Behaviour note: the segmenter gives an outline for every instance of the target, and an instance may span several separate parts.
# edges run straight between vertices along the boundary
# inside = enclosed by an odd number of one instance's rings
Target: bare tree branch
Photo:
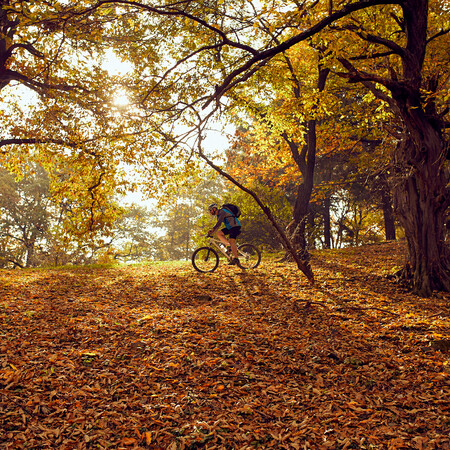
[[[10,69],[3,70],[3,73],[0,82],[1,84],[6,83],[6,84],[11,81],[16,81],[20,82],[29,88],[39,93],[41,89],[53,89],[65,91],[73,91],[77,89],[81,90],[85,92],[90,92],[82,86],[72,86],[65,84],[53,84],[45,83],[37,81]]]
[[[409,93],[409,88],[407,84],[391,79],[386,78],[373,74],[358,70],[351,64],[349,60],[342,58],[338,59],[341,63],[348,71],[347,73],[337,72],[336,74],[341,77],[348,79],[350,83],[370,83],[365,85],[369,88],[371,82],[378,83],[388,88],[393,94],[398,95],[401,93]],[[371,88],[372,92],[377,92],[377,96],[388,102],[392,106],[392,99],[378,90],[373,86]]]
[[[337,11],[323,19],[308,29],[287,40],[280,44],[260,52],[250,58],[246,63],[232,71],[224,80],[204,106],[205,109],[212,101],[217,100],[227,91],[237,83],[232,83],[239,75],[253,68],[254,65],[261,61],[267,62],[276,55],[281,53],[301,42],[313,36],[334,22],[354,12],[373,6],[385,4],[401,4],[401,0],[364,0],[359,2],[345,5],[342,9]],[[248,77],[242,79],[245,81]]]
[[[437,33],[429,38],[428,40],[427,38],[427,44],[441,36],[445,35],[449,33],[450,33],[450,29],[444,29],[446,30],[442,30]]]
[[[78,143],[74,143],[61,140],[53,139],[31,138],[11,138],[5,139],[0,140],[0,147],[9,145],[38,144],[54,144],[66,146],[74,148],[80,147],[83,144]]]

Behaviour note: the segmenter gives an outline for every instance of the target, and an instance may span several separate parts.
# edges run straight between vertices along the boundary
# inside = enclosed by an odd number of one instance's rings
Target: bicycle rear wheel
[[[202,273],[213,272],[218,267],[219,261],[219,257],[216,251],[209,247],[200,247],[193,252],[192,259],[192,263],[194,268],[198,271]]]
[[[247,244],[245,243],[238,246],[239,262],[239,266],[244,269],[251,269],[256,268],[260,264],[261,258],[261,254],[258,248],[252,244]]]

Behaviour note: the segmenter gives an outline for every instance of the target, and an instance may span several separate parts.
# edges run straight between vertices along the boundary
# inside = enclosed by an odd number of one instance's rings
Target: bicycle
[[[199,272],[203,273],[214,272],[217,268],[219,264],[219,250],[230,262],[234,257],[231,252],[231,249],[227,251],[226,248],[220,240],[216,239],[211,236],[206,236],[210,238],[209,246],[200,247],[195,250],[192,256],[192,263],[194,268]],[[238,266],[243,269],[254,269],[261,263],[261,253],[255,245],[247,243],[244,243],[237,246],[238,250],[239,260]]]

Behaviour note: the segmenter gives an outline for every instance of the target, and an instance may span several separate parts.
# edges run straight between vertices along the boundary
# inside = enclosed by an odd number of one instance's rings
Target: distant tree
[[[4,266],[11,265],[22,267],[30,267],[38,265],[40,259],[36,253],[38,247],[46,246],[50,224],[51,204],[49,198],[49,182],[46,172],[37,166],[36,173],[28,176],[17,182],[12,174],[4,169],[0,168],[0,237],[1,245],[0,264]]]
[[[394,213],[393,205],[392,192],[388,181],[388,177],[385,171],[375,171],[366,182],[367,188],[370,193],[369,200],[383,212],[383,224],[385,239],[388,240],[396,240],[396,221]]]
[[[55,201],[50,190],[50,182],[47,172],[39,165],[34,166],[19,182],[7,169],[0,168],[0,266],[30,267],[37,266],[53,266],[69,264],[85,264],[94,263],[100,260],[104,262],[119,259],[123,261],[134,261],[147,258],[153,253],[151,244],[153,236],[149,230],[149,216],[146,210],[136,206],[122,207],[123,213],[116,218],[104,235],[100,230],[95,234],[77,229],[75,233],[70,232],[76,225],[71,211],[74,205],[67,200],[65,202]]]
[[[110,246],[107,251],[107,255],[120,262],[137,262],[153,258],[155,252],[154,248],[157,237],[153,227],[151,226],[152,220],[152,216],[148,209],[144,207],[132,204],[121,217],[115,220],[111,236]]]
[[[347,201],[352,198],[354,204],[364,205],[365,211],[372,211],[371,215],[374,219],[378,216],[377,210],[383,215],[384,233],[387,240],[392,240],[396,238],[396,222],[393,210],[392,194],[388,180],[389,167],[385,158],[386,149],[378,149],[381,143],[378,139],[371,139],[367,135],[348,152],[336,152],[329,163],[319,160],[319,164],[325,162],[324,171],[318,170],[321,175],[320,184],[316,190],[320,193],[317,197],[324,197],[323,208],[329,208],[331,204],[329,198],[330,194],[335,198],[340,196]]]
[[[174,260],[189,259],[192,249],[192,218],[193,214],[192,207],[188,204],[180,202],[166,209],[165,214],[157,218],[154,222],[154,226],[160,228],[164,234],[155,240],[155,259],[162,260]]]
[[[332,224],[334,231],[332,238],[333,247],[338,248],[348,246],[356,246],[383,241],[383,225],[382,212],[367,201],[367,190],[361,185],[355,183],[349,189],[336,192],[331,198],[331,212]]]
[[[153,259],[170,260],[189,259],[194,248],[205,236],[211,218],[207,213],[208,205],[222,199],[227,191],[222,179],[209,170],[190,176],[186,176],[181,179],[176,179],[174,184],[165,195],[160,197],[158,205],[150,213],[152,218],[151,223],[153,228],[159,231],[153,243]]]

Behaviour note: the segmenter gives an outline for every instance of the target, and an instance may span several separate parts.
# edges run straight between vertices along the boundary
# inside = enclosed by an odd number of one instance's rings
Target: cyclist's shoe
[[[227,264],[232,265],[239,265],[239,260],[238,258],[234,258]]]

